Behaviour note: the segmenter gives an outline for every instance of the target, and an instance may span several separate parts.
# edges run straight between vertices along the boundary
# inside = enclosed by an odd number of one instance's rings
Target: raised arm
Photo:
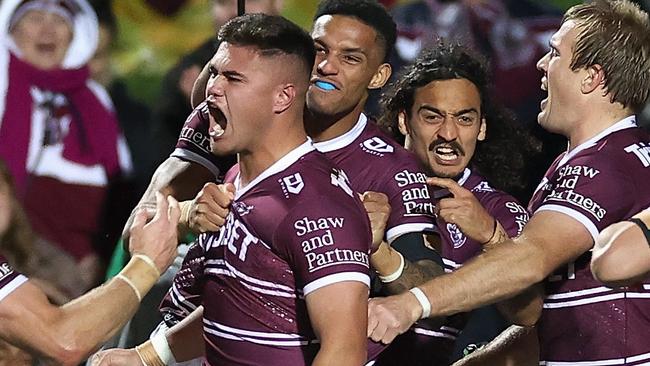
[[[647,228],[650,223],[650,210],[644,210],[629,221],[618,222],[604,229],[597,238],[592,256],[591,269],[595,278],[609,286],[616,287],[629,285],[650,276],[650,233]]]
[[[172,198],[165,199],[158,193],[156,215],[150,223],[145,224],[146,217],[143,211],[136,215],[130,233],[132,259],[120,273],[106,284],[61,307],[51,305],[42,291],[28,281],[13,291],[0,302],[0,337],[36,355],[56,364],[67,365],[76,365],[120,329],[123,325],[134,313],[141,299],[171,263],[176,253],[176,226],[180,213],[177,202]]]

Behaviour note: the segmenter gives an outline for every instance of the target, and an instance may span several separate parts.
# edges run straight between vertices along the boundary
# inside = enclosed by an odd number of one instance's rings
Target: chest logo
[[[289,193],[298,195],[301,192],[305,185],[302,177],[299,172],[294,174],[280,179],[280,183],[284,192],[286,197],[289,198]]]
[[[383,154],[384,153],[392,153],[394,150],[393,146],[390,145],[378,137],[374,137],[363,141],[362,146],[366,152]]]
[[[454,249],[458,249],[464,245],[467,239],[457,226],[456,224],[451,223],[447,223],[446,227],[451,239],[453,246]]]

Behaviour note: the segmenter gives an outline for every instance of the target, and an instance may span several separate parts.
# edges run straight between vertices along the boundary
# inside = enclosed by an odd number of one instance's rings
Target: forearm
[[[478,307],[504,300],[513,296],[545,278],[546,270],[540,260],[543,256],[540,246],[529,243],[515,243],[519,239],[509,240],[489,251],[478,256],[453,273],[440,276],[419,287],[425,292],[432,306],[431,316],[451,315],[456,313],[469,311]]]
[[[516,325],[530,327],[535,325],[539,319],[543,306],[543,287],[541,284],[537,284],[512,298],[503,301],[496,304],[498,310],[508,321]]]
[[[511,326],[503,332],[487,345],[464,358],[456,362],[453,366],[477,366],[482,365],[505,366],[531,366],[538,365],[539,361],[537,336],[535,328],[529,327]]]
[[[203,306],[200,306],[183,320],[169,329],[166,333],[168,343],[176,361],[181,362],[201,357],[205,354],[205,343],[203,340]]]
[[[93,290],[81,297],[61,307],[59,315],[52,323],[52,329],[66,348],[74,349],[86,355],[95,350],[117,332],[132,316],[138,308],[140,301],[140,297],[146,294],[158,279],[158,273],[154,273],[147,264],[136,258],[132,258],[123,271],[117,276],[104,285]],[[137,291],[132,288],[124,278],[131,282]]]

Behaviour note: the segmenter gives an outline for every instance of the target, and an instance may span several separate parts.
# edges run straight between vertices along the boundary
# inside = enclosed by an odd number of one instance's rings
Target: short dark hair
[[[252,46],[258,48],[261,55],[268,56],[283,54],[297,56],[304,64],[306,76],[310,77],[314,65],[316,52],[313,41],[308,33],[292,22],[280,16],[261,14],[246,14],[232,19],[222,26],[218,34],[218,41],[240,46]]]
[[[648,14],[639,8],[637,4],[627,0],[597,0],[588,3],[577,5],[569,9],[564,17],[563,22],[570,20],[575,21],[578,29],[571,66],[573,70],[584,68],[597,64],[603,68],[605,75],[605,86],[612,102],[617,102],[636,111],[640,110],[645,104],[650,94],[650,22]]]
[[[411,108],[413,107],[415,91],[433,81],[444,80],[465,79],[471,82],[478,90],[481,101],[481,117],[487,120],[486,140],[478,143],[471,163],[495,187],[521,198],[525,195],[530,172],[528,162],[539,152],[540,144],[515,118],[514,114],[506,109],[493,103],[491,97],[490,81],[488,75],[488,65],[483,57],[458,44],[440,42],[436,46],[423,50],[413,64],[404,69],[397,79],[381,97],[382,116],[379,124],[398,138],[398,114],[403,111],[411,118]]]
[[[384,6],[379,3],[375,0],[322,0],[319,4],[313,20],[315,21],[320,17],[324,15],[341,15],[354,17],[374,29],[384,48],[384,62],[388,61],[392,53],[396,40],[397,35],[396,24]]]

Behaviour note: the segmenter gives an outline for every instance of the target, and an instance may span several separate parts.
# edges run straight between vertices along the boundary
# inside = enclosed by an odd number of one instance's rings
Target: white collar
[[[464,186],[471,174],[471,170],[469,168],[465,168],[463,172],[463,174],[457,182],[460,186]]]
[[[345,147],[352,143],[355,139],[359,137],[363,131],[367,123],[367,117],[362,113],[361,113],[357,122],[352,129],[342,135],[329,140],[314,143],[314,147],[318,150],[322,152],[328,152],[340,149]]]
[[[241,172],[238,172],[234,182],[235,188],[235,199],[239,198],[263,180],[272,175],[284,170],[294,163],[303,156],[312,151],[315,150],[311,139],[307,137],[307,141],[302,144],[291,151],[278,160],[260,174],[247,185],[245,187],[241,187],[240,176]]]
[[[570,159],[580,152],[595,145],[599,141],[609,135],[613,133],[621,130],[630,128],[637,127],[635,116],[631,115],[617,122],[586,141],[582,143],[576,147],[572,150],[567,152],[561,159],[558,165],[558,168],[562,166],[567,163]]]

